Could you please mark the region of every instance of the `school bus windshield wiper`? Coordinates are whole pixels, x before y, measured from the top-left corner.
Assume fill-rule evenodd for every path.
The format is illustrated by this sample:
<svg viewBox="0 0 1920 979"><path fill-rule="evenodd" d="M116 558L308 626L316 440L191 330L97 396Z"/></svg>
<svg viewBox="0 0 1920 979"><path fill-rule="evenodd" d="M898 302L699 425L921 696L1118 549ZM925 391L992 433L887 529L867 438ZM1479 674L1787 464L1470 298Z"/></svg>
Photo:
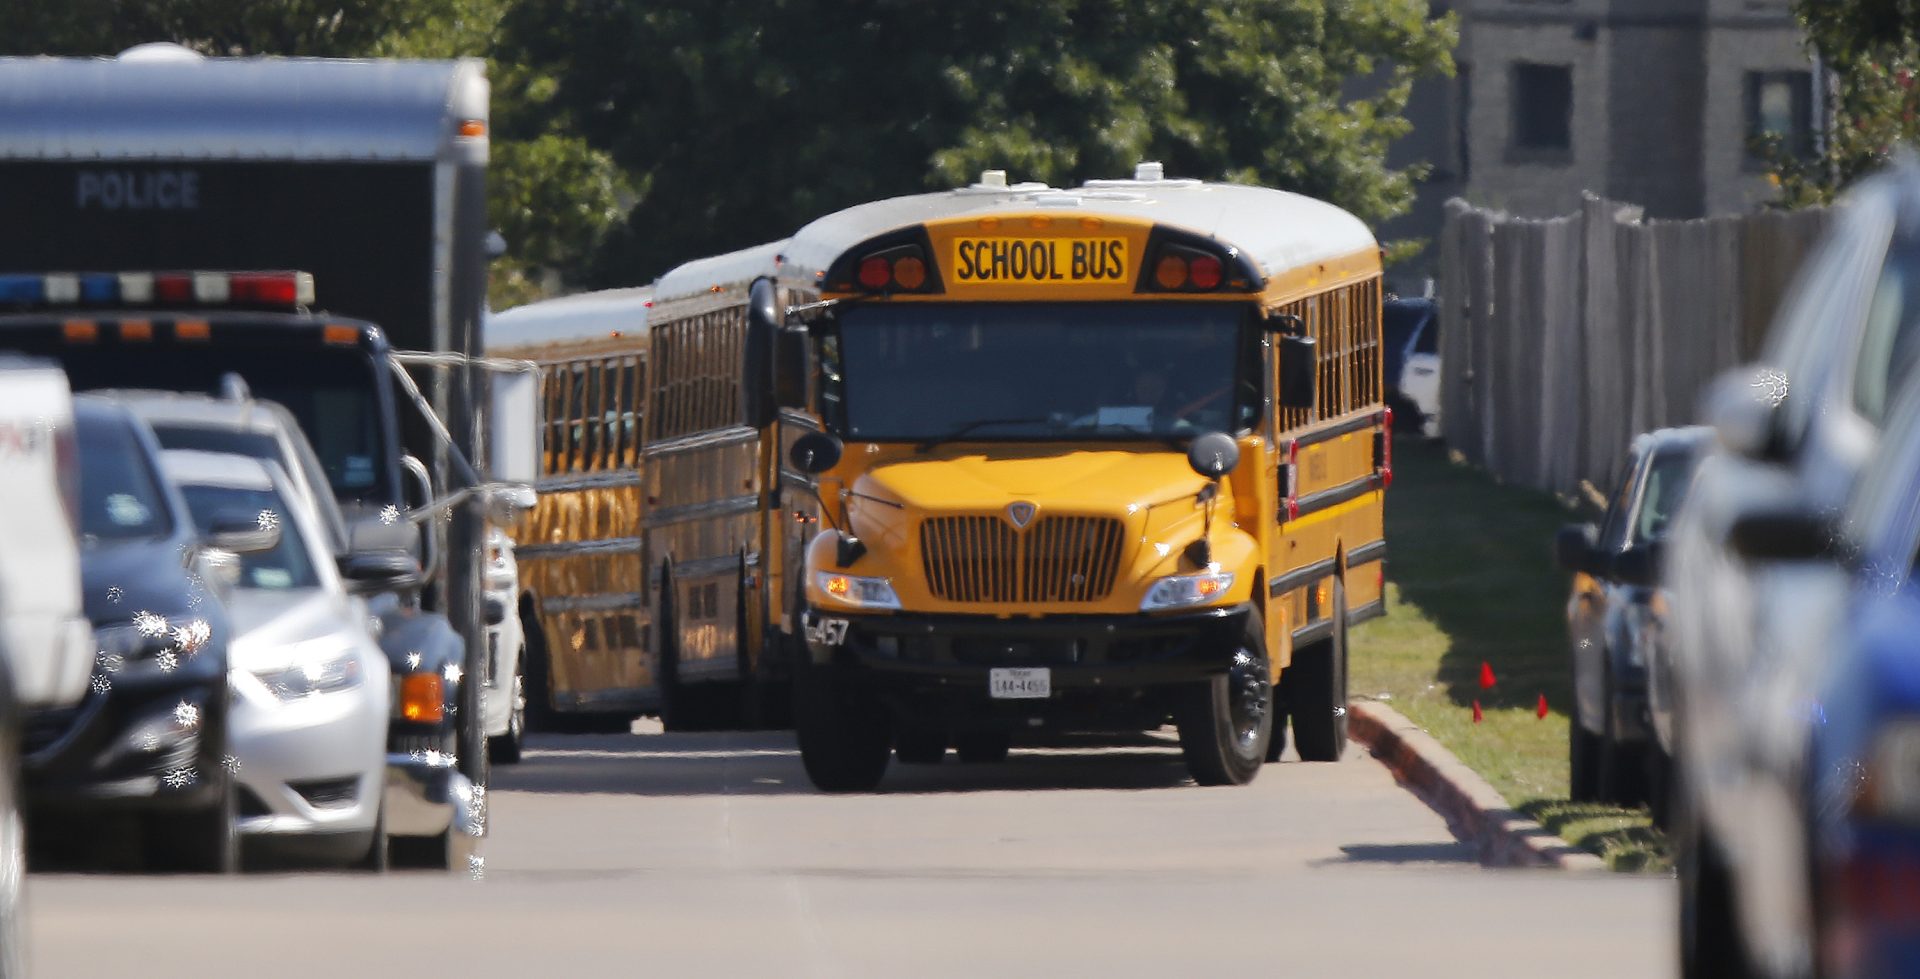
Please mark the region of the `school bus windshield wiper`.
<svg viewBox="0 0 1920 979"><path fill-rule="evenodd" d="M940 444L961 438L979 429L996 425L1027 424L1044 424L1050 422L1049 418L1037 417L1035 418L1012 418L978 419L964 423L941 435L924 440L916 446L916 451L923 453Z"/></svg>

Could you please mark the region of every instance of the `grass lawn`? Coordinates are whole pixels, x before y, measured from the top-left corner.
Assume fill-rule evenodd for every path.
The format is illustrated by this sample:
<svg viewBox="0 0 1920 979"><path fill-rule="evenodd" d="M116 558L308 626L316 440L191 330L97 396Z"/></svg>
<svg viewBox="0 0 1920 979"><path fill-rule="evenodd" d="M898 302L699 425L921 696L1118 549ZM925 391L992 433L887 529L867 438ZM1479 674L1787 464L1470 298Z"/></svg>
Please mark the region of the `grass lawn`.
<svg viewBox="0 0 1920 979"><path fill-rule="evenodd" d="M1564 620L1569 578L1552 563L1551 544L1555 529L1573 516L1549 495L1496 484L1484 472L1450 461L1439 444L1402 438L1394 445L1395 483L1387 495L1389 614L1354 630L1350 664L1353 697L1382 700L1423 728L1484 777L1513 805L1571 843L1601 854L1615 870L1664 869L1670 865L1663 841L1644 810L1569 801L1567 741L1572 688ZM1486 691L1479 686L1481 662L1491 664L1498 683ZM1472 704L1477 698L1483 707L1482 723L1472 723ZM1542 693L1551 710L1543 720L1535 712Z"/></svg>

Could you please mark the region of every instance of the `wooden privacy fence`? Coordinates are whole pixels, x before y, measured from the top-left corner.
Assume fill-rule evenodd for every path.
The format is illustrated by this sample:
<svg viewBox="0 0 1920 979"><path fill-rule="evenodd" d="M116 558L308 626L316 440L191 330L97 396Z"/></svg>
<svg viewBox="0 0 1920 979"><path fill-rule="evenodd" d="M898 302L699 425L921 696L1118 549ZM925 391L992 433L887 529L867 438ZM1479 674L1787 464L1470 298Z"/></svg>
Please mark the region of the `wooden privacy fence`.
<svg viewBox="0 0 1920 979"><path fill-rule="evenodd" d="M1636 433L1694 421L1700 395L1717 373L1754 357L1793 272L1827 222L1827 211L1773 212L1685 221L1643 221L1640 208L1588 196L1578 214L1546 220L1519 219L1452 201L1441 240L1441 427L1447 443L1503 481L1572 495L1585 480L1605 490L1618 478L1624 451Z"/></svg>

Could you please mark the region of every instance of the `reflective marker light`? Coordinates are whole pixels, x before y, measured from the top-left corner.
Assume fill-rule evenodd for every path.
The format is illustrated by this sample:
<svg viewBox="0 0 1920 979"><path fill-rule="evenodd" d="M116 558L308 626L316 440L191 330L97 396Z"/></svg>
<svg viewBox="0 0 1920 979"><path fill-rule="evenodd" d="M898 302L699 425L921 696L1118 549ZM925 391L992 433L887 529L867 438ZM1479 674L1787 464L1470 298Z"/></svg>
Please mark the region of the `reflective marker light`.
<svg viewBox="0 0 1920 979"><path fill-rule="evenodd" d="M438 723L444 717L444 698L441 674L433 672L420 672L405 676L401 684L401 696L398 704L401 716L408 721L431 723Z"/></svg>

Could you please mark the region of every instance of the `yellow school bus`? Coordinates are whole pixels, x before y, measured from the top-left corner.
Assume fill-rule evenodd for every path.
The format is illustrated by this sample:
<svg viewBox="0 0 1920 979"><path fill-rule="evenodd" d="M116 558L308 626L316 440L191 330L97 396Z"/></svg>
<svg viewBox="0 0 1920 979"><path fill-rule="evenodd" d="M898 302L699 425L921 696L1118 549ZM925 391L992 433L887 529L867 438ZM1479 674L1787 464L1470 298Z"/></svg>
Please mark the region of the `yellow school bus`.
<svg viewBox="0 0 1920 979"><path fill-rule="evenodd" d="M1389 416L1380 399L1381 250L1362 221L1324 202L1270 189L1166 178L1148 163L1130 179L1092 181L1073 190L1009 184L993 170L970 188L866 204L820 218L783 242L682 267L656 284L645 551L653 567L662 664L715 691L791 677L795 723L806 771L826 791L873 788L890 762L997 761L1028 731L1152 729L1173 721L1192 775L1203 784L1244 784L1281 750L1288 721L1303 759L1337 760L1345 742L1347 627L1383 610L1383 492L1390 481ZM708 413L663 420L671 385L707 398Z"/></svg>
<svg viewBox="0 0 1920 979"><path fill-rule="evenodd" d="M621 729L637 713L658 707L647 663L651 623L640 558L642 505L640 469L651 289L611 289L530 304L488 316L484 332L490 354L536 362L541 376L541 471L538 504L520 519L512 534L521 590L518 620L524 636L524 675L529 721L535 729Z"/></svg>

